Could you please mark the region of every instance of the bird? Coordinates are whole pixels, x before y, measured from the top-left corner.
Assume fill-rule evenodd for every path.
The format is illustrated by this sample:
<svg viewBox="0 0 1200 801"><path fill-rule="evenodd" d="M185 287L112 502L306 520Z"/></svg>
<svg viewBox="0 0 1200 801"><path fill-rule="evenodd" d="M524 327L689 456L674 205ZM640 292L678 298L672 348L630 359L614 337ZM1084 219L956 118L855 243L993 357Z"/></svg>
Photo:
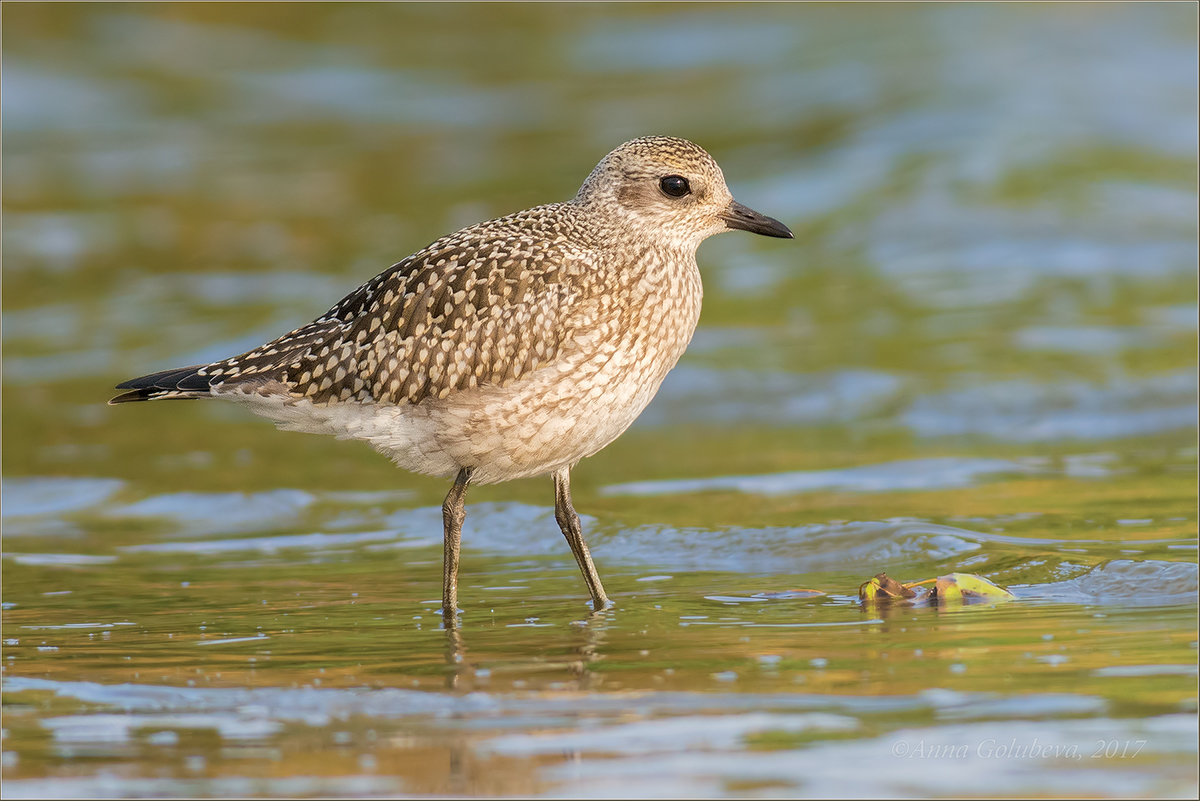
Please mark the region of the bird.
<svg viewBox="0 0 1200 801"><path fill-rule="evenodd" d="M551 475L556 519L587 585L593 611L611 606L591 556L571 497L570 470L621 435L646 407L689 344L700 315L703 290L696 252L703 239L734 229L777 238L795 238L787 225L736 202L715 159L695 142L673 136L647 136L629 140L602 157L571 200L539 206L469 226L438 239L362 284L318 318L250 351L212 363L160 371L122 382L109 404L168 399L221 398L240 404L286 429L364 441L405 470L454 480L443 503L443 616L448 626L458 625L457 579L467 486Z"/></svg>

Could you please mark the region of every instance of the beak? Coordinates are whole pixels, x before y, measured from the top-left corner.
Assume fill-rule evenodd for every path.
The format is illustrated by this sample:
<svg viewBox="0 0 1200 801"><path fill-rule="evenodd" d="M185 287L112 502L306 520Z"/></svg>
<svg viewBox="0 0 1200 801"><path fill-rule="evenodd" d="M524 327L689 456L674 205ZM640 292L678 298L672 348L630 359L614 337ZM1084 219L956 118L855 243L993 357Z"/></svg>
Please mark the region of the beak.
<svg viewBox="0 0 1200 801"><path fill-rule="evenodd" d="M794 238L792 231L780 221L757 212L735 201L731 201L729 205L721 215L729 229L739 229L762 235L781 238Z"/></svg>

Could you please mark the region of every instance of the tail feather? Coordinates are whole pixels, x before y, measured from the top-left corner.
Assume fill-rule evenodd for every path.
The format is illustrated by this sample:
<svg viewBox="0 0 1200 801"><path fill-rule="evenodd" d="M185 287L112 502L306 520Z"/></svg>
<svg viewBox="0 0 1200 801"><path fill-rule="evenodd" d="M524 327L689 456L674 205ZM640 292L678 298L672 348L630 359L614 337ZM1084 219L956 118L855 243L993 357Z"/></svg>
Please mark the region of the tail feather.
<svg viewBox="0 0 1200 801"><path fill-rule="evenodd" d="M108 404L165 399L185 399L206 397L210 395L210 377L199 375L198 371L208 365L197 365L189 367L167 370L128 380L117 385L116 389L129 390L109 400Z"/></svg>

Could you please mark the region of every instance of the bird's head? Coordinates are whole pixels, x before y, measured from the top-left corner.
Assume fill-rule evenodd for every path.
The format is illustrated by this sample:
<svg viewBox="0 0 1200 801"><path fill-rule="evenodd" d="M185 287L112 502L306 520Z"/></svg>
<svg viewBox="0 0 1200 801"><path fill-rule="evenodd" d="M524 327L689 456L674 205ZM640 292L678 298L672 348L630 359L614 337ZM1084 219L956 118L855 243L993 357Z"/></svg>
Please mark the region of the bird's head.
<svg viewBox="0 0 1200 801"><path fill-rule="evenodd" d="M782 223L734 201L718 164L705 150L690 141L674 137L654 136L635 139L623 144L605 156L587 178L573 202L616 210L623 224L644 235L668 238L693 247L709 236L729 230L738 229L773 237L792 238L794 234Z"/></svg>

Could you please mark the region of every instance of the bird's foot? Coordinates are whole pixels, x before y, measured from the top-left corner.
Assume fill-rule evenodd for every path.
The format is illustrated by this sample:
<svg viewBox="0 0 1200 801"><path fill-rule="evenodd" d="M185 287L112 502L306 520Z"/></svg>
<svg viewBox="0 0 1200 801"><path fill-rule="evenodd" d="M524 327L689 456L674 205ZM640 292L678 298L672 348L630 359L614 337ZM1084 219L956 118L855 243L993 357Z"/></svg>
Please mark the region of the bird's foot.
<svg viewBox="0 0 1200 801"><path fill-rule="evenodd" d="M606 611L606 610L614 608L616 606L615 602L605 596L598 597L600 598L593 597L588 603L594 612Z"/></svg>

